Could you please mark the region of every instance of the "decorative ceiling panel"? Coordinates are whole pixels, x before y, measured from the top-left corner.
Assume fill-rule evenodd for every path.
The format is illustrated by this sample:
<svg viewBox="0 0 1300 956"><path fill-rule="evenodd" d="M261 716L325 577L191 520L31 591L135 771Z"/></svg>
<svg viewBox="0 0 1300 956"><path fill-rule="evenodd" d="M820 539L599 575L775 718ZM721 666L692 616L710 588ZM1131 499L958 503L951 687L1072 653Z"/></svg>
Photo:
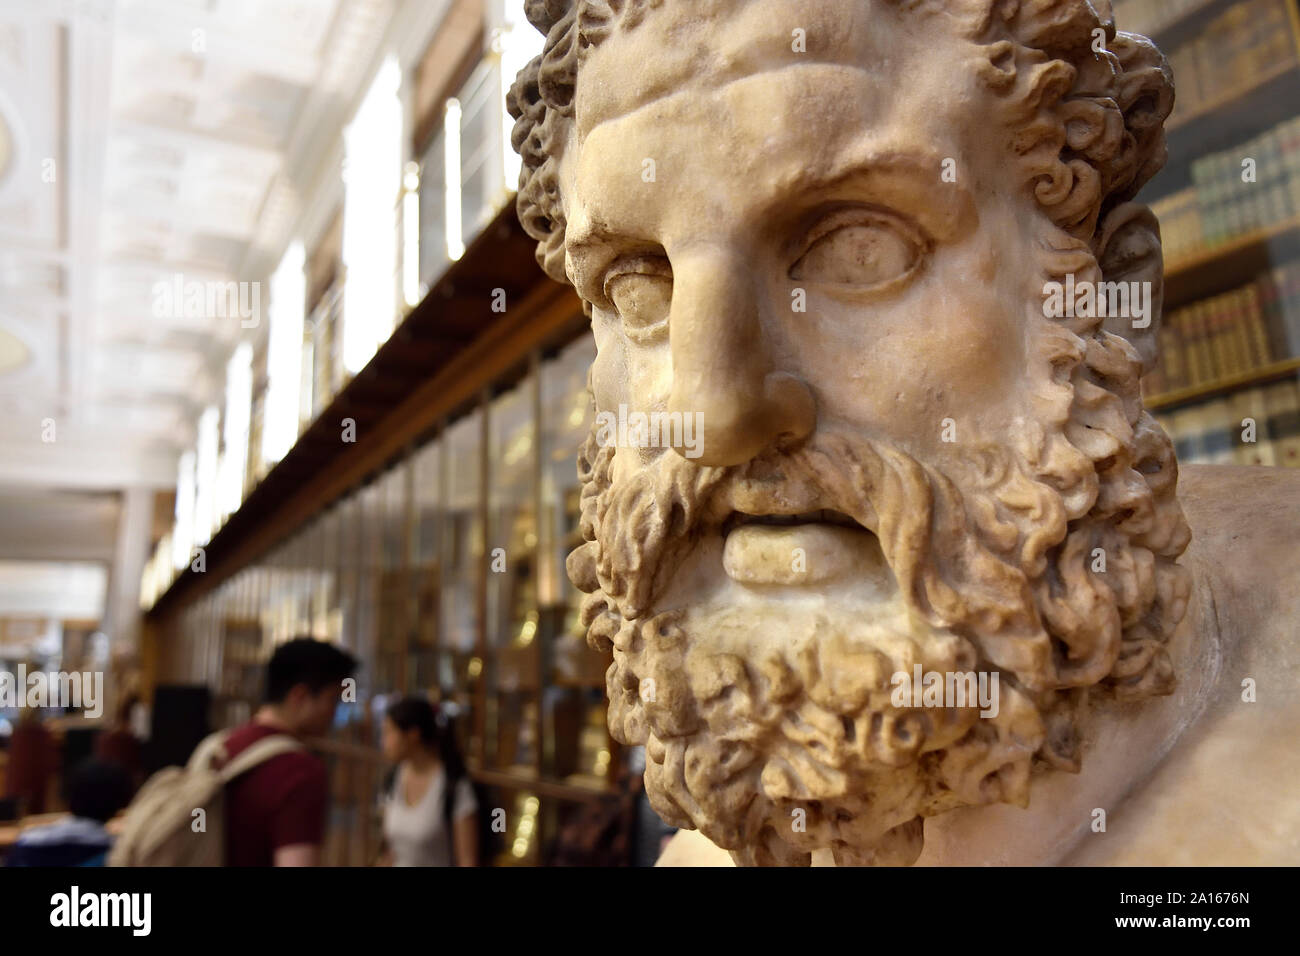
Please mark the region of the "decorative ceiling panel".
<svg viewBox="0 0 1300 956"><path fill-rule="evenodd" d="M52 416L60 422L60 440L107 448L124 461L138 453L156 475L159 447L176 454L193 439L193 414L221 398L222 370L236 341L253 333L235 317L155 309L155 290L160 281L253 282L266 276L242 274L270 235L280 235L302 206L292 183L305 163L301 144L336 138L396 4L395 0L82 0L73 3L0 0L0 328L31 355L19 366L0 371L0 474L6 480L5 461L45 462L31 472L49 476L55 461L80 462L72 450L41 447L39 423Z"/></svg>

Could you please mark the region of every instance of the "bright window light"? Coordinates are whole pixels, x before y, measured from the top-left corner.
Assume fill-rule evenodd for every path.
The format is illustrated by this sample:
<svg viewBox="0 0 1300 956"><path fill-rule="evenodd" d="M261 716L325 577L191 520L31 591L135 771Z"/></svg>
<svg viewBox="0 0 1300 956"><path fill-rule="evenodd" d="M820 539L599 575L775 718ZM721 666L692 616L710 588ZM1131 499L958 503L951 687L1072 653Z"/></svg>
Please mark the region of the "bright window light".
<svg viewBox="0 0 1300 956"><path fill-rule="evenodd" d="M216 515L216 496L219 436L219 409L215 406L208 406L200 417L198 425L198 439L196 451L195 480L196 484L193 532L193 545L206 545L212 536Z"/></svg>
<svg viewBox="0 0 1300 956"><path fill-rule="evenodd" d="M464 256L465 248L463 241L461 183L461 131L460 126L462 111L460 101L451 97L446 105L444 133L446 169L446 196L445 219L447 254L453 262Z"/></svg>
<svg viewBox="0 0 1300 956"><path fill-rule="evenodd" d="M252 345L244 341L236 349L227 366L226 389L226 412L224 426L224 449L220 466L219 501L220 516L224 518L238 510L243 501L243 479L246 471L251 411L252 376Z"/></svg>
<svg viewBox="0 0 1300 956"><path fill-rule="evenodd" d="M178 475L175 508L175 522L171 542L171 559L173 567L178 570L188 565L191 559L195 519L195 473L196 455L192 449L181 454L178 466Z"/></svg>
<svg viewBox="0 0 1300 956"><path fill-rule="evenodd" d="M398 263L397 259L396 206L401 188L403 115L399 97L400 71L395 57L386 58L355 116L344 132L346 164L342 254L345 267L342 356L345 370L354 375L363 368L392 329L396 313Z"/></svg>
<svg viewBox="0 0 1300 956"><path fill-rule="evenodd" d="M531 60L542 53L545 37L526 20L523 3L505 2L503 10L504 22L495 39L494 46L499 50L501 78L501 115L503 120L502 157L505 190L512 193L517 190L521 165L521 159L510 144L514 121L505 108L505 98L520 72Z"/></svg>
<svg viewBox="0 0 1300 956"><path fill-rule="evenodd" d="M305 304L305 253L301 241L295 241L289 246L271 279L270 325L267 358L268 381L264 408L261 455L264 465L272 465L282 459L292 446L298 435L301 359Z"/></svg>

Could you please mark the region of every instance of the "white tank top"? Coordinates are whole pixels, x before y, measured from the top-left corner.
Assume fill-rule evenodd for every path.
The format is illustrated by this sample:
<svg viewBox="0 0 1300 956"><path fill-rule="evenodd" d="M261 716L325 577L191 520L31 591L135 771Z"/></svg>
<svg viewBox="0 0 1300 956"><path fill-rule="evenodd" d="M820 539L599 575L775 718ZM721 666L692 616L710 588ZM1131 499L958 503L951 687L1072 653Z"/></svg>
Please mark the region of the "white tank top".
<svg viewBox="0 0 1300 956"><path fill-rule="evenodd" d="M391 794L385 801L383 826L386 843L392 854L393 866L452 866L451 840L445 826L444 803L446 776L441 765L436 769L423 796L414 807L406 802L406 764L398 767ZM462 778L456 789L453 820L459 820L477 808L473 790L467 778Z"/></svg>

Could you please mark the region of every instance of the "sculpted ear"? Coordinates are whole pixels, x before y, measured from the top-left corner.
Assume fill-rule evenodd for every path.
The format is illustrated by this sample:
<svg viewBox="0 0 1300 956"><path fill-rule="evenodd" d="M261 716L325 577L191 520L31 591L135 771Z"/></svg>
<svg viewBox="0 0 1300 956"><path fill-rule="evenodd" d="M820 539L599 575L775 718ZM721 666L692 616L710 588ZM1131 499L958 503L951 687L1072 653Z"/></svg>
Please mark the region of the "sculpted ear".
<svg viewBox="0 0 1300 956"><path fill-rule="evenodd" d="M1101 225L1097 257L1104 281L1150 284L1131 288L1150 289L1149 300L1144 293L1138 301L1149 304L1147 315L1141 317L1133 307L1128 317L1108 317L1104 323L1105 330L1128 340L1137 350L1142 360L1143 374L1155 367L1158 353L1158 336L1163 304L1163 261L1159 224L1151 210L1144 204L1129 202L1116 207L1105 218Z"/></svg>

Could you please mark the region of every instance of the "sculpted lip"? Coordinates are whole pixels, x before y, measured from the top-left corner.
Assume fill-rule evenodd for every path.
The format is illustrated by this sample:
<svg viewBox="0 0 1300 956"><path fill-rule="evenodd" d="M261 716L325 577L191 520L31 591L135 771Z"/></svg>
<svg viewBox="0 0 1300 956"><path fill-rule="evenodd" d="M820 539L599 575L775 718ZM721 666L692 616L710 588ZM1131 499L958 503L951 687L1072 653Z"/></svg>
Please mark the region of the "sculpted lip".
<svg viewBox="0 0 1300 956"><path fill-rule="evenodd" d="M841 512L830 509L817 509L796 514L775 513L769 514L750 514L738 511L732 513L724 523L723 530L724 535L728 534L737 527L754 524L776 526L786 526L810 524L831 524L861 529L861 525L853 518Z"/></svg>
<svg viewBox="0 0 1300 956"><path fill-rule="evenodd" d="M729 577L740 584L797 586L827 583L878 563L879 547L875 537L852 518L840 512L824 509L796 514L758 515L735 513L723 524L724 545L723 566Z"/></svg>

